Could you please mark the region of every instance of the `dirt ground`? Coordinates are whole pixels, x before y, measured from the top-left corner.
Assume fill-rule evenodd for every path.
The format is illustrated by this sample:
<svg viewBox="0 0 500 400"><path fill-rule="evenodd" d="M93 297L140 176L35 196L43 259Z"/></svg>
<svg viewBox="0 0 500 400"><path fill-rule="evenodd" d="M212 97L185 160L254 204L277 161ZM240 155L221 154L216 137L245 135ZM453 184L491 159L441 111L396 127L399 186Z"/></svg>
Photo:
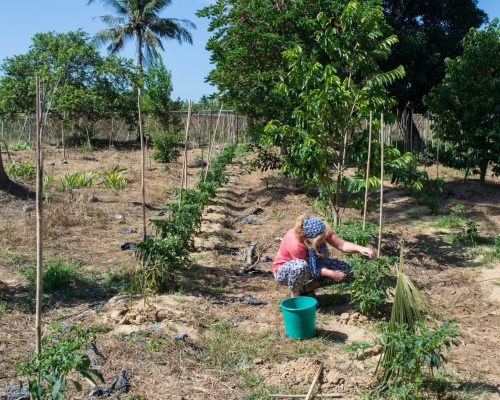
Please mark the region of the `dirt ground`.
<svg viewBox="0 0 500 400"><path fill-rule="evenodd" d="M346 346L361 341L372 341L377 334L376 323L355 312L345 297L323 289L319 291L318 336L308 341L293 341L285 337L279 302L288 296L286 288L278 286L270 274L243 275L244 251L250 243L256 243L257 255L273 260L281 238L301 213L312 213L313 196L292 181L283 179L277 173L247 172L244 162L238 161L229 166L231 178L206 209L201 231L195 239L196 252L192 254L193 266L181 280L175 293L149 297L146 307L137 296L132 300L119 284L121 271L135 264L133 252L120 250L121 242L138 242L141 230L140 181L140 152L107 150L90 154L77 150L70 151L67 164L62 164L59 150L52 149L46 156L46 172L58 179L68 172L109 170L116 165L129 167L124 173L128 181L125 190L116 191L98 186L65 192L55 186L49 190L49 200L46 211L47 229L44 252L47 259L61 258L78 262L82 273L92 279L61 294L51 294L43 321L103 327L97 345L105 358L100 369L109 383L123 368L132 374L131 389L122 399L265 399L271 393L306 393L320 361L324 366L321 389L322 393L336 393L346 399L361 399L369 387L378 356L362 358ZM498 399L500 380L499 343L499 262L485 262L486 245L473 248L450 244L447 238L450 231L434 226L438 218L400 191L390 186L387 191L382 254L398 255L400 239L405 241L407 271L442 319L459 318L461 334L447 358L446 372L438 378L450 383L451 399ZM15 371L17 364L29 357L34 337L34 314L21 305L33 290L19 271L20 266L34 262L35 214L25 209L32 202L0 193L0 300L9 306L0 311L0 390L16 382ZM496 181L482 187L474 180L463 185L455 172L441 167L440 174L446 178L442 214L458 203L464 204L468 216L474 219L482 236L492 237L500 233L500 183ZM154 218L172 197L171 191L180 181L180 162L166 166L153 162L146 175L148 218ZM251 225L236 221L237 216L246 216L255 206L263 209L263 214L252 216L261 224ZM267 303L258 307L234 299L247 293ZM13 154L16 159L31 159L34 153L24 150ZM189 168L189 183L194 183L199 168ZM271 270L271 261L255 264L267 273ZM72 393L70 398L85 398L91 387L87 384L85 393ZM359 212L347 210L343 218L359 218ZM375 224L379 219L374 210L368 217ZM185 340L174 340L172 336L188 334ZM193 162L197 151L191 151L189 165Z"/></svg>

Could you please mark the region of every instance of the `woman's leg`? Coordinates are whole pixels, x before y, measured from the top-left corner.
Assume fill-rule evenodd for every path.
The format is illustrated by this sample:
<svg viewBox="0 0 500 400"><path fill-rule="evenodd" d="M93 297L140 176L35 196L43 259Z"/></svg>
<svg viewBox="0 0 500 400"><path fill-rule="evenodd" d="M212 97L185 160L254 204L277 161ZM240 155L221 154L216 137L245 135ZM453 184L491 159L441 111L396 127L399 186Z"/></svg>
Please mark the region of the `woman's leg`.
<svg viewBox="0 0 500 400"><path fill-rule="evenodd" d="M276 273L275 279L281 284L288 286L291 292L292 297L300 296L301 290L307 283L310 279L309 269L307 261L300 259L296 259L287 262L280 267Z"/></svg>

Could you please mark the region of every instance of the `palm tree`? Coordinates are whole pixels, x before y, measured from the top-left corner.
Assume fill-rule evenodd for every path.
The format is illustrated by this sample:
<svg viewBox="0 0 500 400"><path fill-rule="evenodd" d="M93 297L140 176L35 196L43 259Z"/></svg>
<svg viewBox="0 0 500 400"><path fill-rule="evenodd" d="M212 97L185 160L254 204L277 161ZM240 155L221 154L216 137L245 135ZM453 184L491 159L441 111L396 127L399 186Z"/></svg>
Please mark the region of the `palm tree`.
<svg viewBox="0 0 500 400"><path fill-rule="evenodd" d="M99 0L106 6L114 10L115 15L104 15L99 18L110 27L102 30L95 35L93 40L96 45L108 44L108 51L112 54L116 54L125 46L126 42L135 37L137 46L137 65L139 76L138 99L138 132L141 144L141 165L142 169L141 174L142 207L143 223L143 240L146 240L145 181L145 160L144 135L142 130L141 111L140 103L144 62L144 51L148 60L158 57L157 47L164 51L162 38L175 39L180 43L186 42L192 45L192 36L188 29L195 29L195 25L188 20L180 20L169 18L162 18L158 15L162 9L170 5L173 0ZM87 4L95 3L95 0L87 0Z"/></svg>
<svg viewBox="0 0 500 400"><path fill-rule="evenodd" d="M148 60L158 55L157 48L164 50L162 39L175 39L180 43L186 42L192 45L192 37L189 29L197 28L191 21L168 18L161 18L159 14L163 8L168 7L173 0L99 0L106 6L114 10L115 15L104 15L99 18L110 27L98 32L94 37L95 45L103 45L108 44L108 51L112 54L116 54L125 46L126 42L135 37L137 46L137 65L141 74L144 66L144 50ZM87 0L87 4L92 4L97 0Z"/></svg>

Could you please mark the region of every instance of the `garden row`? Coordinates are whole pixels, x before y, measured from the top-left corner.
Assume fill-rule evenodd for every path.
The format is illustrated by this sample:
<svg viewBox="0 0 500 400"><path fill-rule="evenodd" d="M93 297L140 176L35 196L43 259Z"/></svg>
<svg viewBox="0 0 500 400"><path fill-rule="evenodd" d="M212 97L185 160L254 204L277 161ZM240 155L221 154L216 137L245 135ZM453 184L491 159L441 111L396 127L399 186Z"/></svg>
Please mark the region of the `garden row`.
<svg viewBox="0 0 500 400"><path fill-rule="evenodd" d="M164 291L171 287L174 283L175 274L190 265L189 253L193 250L194 244L193 236L200 229L203 209L214 195L219 187L228 182L229 176L225 169L227 164L231 162L235 154L236 146L232 145L226 147L212 162L208 172L203 170L199 172L199 179L194 189L176 190L176 200L166 206L168 216L163 219L154 219L150 221L155 233L137 245L136 254L142 265L134 280L134 286L144 294L149 291Z"/></svg>

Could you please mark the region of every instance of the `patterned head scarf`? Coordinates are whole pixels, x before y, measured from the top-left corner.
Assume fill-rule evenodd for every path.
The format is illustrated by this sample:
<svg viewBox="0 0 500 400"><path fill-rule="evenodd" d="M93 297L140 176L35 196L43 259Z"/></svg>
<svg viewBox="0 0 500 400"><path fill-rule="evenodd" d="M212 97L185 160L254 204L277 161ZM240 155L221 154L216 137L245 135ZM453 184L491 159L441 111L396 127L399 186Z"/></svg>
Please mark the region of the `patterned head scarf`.
<svg viewBox="0 0 500 400"><path fill-rule="evenodd" d="M302 230L307 238L313 238L319 235L324 231L326 227L324 223L318 218L314 217L305 217L302 226Z"/></svg>

